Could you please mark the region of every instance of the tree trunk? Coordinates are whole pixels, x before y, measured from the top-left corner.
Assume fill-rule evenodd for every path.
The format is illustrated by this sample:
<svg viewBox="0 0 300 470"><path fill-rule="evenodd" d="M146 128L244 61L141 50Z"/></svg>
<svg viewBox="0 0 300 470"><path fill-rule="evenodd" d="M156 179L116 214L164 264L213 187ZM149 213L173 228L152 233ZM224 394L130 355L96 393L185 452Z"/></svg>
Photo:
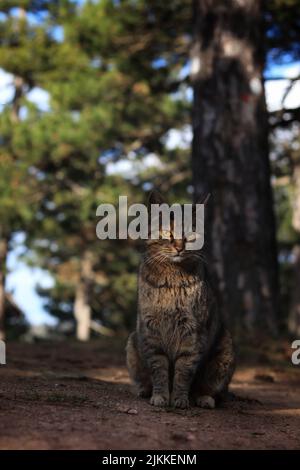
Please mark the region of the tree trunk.
<svg viewBox="0 0 300 470"><path fill-rule="evenodd" d="M300 235L300 157L298 157L298 159L293 162L293 176L292 174L293 186L294 189L293 194L293 206L292 225L296 232L297 231Z"/></svg>
<svg viewBox="0 0 300 470"><path fill-rule="evenodd" d="M293 259L294 263L293 280L291 299L291 305L288 324L289 332L297 338L300 336L300 288L299 290L300 282L300 246L298 243L293 250ZM293 206L292 225L296 232L300 233L300 161L298 160L293 163L293 184L294 188L293 197Z"/></svg>
<svg viewBox="0 0 300 470"><path fill-rule="evenodd" d="M24 79L20 76L15 76L14 79L14 96L12 102L11 113L11 117L12 121L16 123L19 122L20 109L21 105L21 101L24 94L24 84L25 86ZM24 8L20 7L18 11L18 16L17 31L15 32L18 32L22 22L26 20L26 11Z"/></svg>
<svg viewBox="0 0 300 470"><path fill-rule="evenodd" d="M0 239L0 340L5 340L5 284L6 264L8 248L8 244L7 239L4 237Z"/></svg>
<svg viewBox="0 0 300 470"><path fill-rule="evenodd" d="M296 245L293 250L294 260L294 269L292 294L291 303L291 308L289 317L288 326L289 332L295 336L296 338L300 338L300 288L299 290L300 282L300 245Z"/></svg>
<svg viewBox="0 0 300 470"><path fill-rule="evenodd" d="M18 123L20 119L19 116L20 114L21 100L23 96L24 92L24 81L22 77L16 76L14 78L14 96L12 101L11 114L11 118L14 123Z"/></svg>
<svg viewBox="0 0 300 470"><path fill-rule="evenodd" d="M233 327L251 332L260 331L276 332L277 271L275 227L268 155L268 126L262 74L264 65L263 32L261 3L257 0L194 0L195 34L191 60L191 78L194 90L193 127L194 134L192 159L195 202L208 191L213 194L206 210L205 246L208 253L208 259L218 292L221 308Z"/></svg>
<svg viewBox="0 0 300 470"><path fill-rule="evenodd" d="M83 254L81 262L81 269L80 278L76 290L74 306L74 315L77 323L76 334L77 339L81 341L88 341L90 337L91 307L90 306L90 294L93 270L92 255L90 252L86 251Z"/></svg>

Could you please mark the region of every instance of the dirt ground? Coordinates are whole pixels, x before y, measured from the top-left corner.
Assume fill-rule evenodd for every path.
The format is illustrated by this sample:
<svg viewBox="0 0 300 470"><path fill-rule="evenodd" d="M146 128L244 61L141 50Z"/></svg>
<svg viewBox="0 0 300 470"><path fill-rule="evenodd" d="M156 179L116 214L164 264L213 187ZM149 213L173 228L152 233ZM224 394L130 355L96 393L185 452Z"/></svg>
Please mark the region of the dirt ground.
<svg viewBox="0 0 300 470"><path fill-rule="evenodd" d="M154 408L146 401L133 396L124 362L123 344L110 340L100 339L86 345L73 342L28 344L7 344L7 366L0 366L0 449L169 449L300 449L300 366L291 366L288 347L280 349L272 359L260 352L250 363L246 364L242 360L235 374L231 389L240 399L232 399L216 410L190 409L186 411Z"/></svg>

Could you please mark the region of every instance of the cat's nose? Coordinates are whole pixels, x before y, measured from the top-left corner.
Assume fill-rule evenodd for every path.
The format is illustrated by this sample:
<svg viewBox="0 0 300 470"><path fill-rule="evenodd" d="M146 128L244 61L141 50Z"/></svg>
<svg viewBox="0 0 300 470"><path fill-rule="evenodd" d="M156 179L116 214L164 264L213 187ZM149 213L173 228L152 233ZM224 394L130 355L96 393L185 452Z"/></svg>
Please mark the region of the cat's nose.
<svg viewBox="0 0 300 470"><path fill-rule="evenodd" d="M181 240L176 240L175 238L174 242L174 246L176 249L178 253L182 252L184 248L183 241Z"/></svg>

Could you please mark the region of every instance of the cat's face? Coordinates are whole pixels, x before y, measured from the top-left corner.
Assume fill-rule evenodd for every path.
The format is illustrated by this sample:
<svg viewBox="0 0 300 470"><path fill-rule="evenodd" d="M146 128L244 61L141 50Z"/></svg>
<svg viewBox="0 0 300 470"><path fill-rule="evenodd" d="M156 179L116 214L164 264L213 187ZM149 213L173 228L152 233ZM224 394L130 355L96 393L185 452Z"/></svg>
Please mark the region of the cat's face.
<svg viewBox="0 0 300 470"><path fill-rule="evenodd" d="M171 230L160 230L159 239L148 239L146 243L146 250L147 256L160 263L167 261L173 263L181 263L189 261L193 261L203 259L201 254L201 250L187 250L186 246L188 242L194 242L194 236L184 237L179 239L174 237L174 233L171 228Z"/></svg>
<svg viewBox="0 0 300 470"><path fill-rule="evenodd" d="M153 239L149 237L146 243L146 256L149 260L149 263L154 265L157 264L169 263L180 264L199 262L204 259L201 250L187 249L187 244L195 241L199 235L196 232L196 222L195 224L196 211L193 210L192 233L186 236L184 235L180 238L175 237L175 231L174 222L171 218L170 225L171 226L166 229L160 225L159 230L159 239ZM165 202L159 194L155 193L149 196L148 210L150 213L151 204L161 204Z"/></svg>

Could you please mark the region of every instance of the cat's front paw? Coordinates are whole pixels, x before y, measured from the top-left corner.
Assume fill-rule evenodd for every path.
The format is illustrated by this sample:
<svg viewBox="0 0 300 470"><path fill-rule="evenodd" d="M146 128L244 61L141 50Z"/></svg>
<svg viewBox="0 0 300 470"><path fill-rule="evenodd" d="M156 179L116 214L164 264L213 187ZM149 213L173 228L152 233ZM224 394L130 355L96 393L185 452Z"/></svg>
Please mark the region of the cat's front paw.
<svg viewBox="0 0 300 470"><path fill-rule="evenodd" d="M168 406L169 402L169 398L163 395L157 394L153 394L150 400L150 404L154 406L160 407L164 407Z"/></svg>
<svg viewBox="0 0 300 470"><path fill-rule="evenodd" d="M151 395L151 390L150 388L146 388L141 386L137 389L137 393L138 397L143 398L149 398Z"/></svg>
<svg viewBox="0 0 300 470"><path fill-rule="evenodd" d="M209 396L201 396L196 399L196 405L202 408L210 409L214 409L215 407L215 400L213 397Z"/></svg>
<svg viewBox="0 0 300 470"><path fill-rule="evenodd" d="M175 408L184 409L189 408L189 401L188 397L182 396L177 396L173 397L172 396L171 405Z"/></svg>

